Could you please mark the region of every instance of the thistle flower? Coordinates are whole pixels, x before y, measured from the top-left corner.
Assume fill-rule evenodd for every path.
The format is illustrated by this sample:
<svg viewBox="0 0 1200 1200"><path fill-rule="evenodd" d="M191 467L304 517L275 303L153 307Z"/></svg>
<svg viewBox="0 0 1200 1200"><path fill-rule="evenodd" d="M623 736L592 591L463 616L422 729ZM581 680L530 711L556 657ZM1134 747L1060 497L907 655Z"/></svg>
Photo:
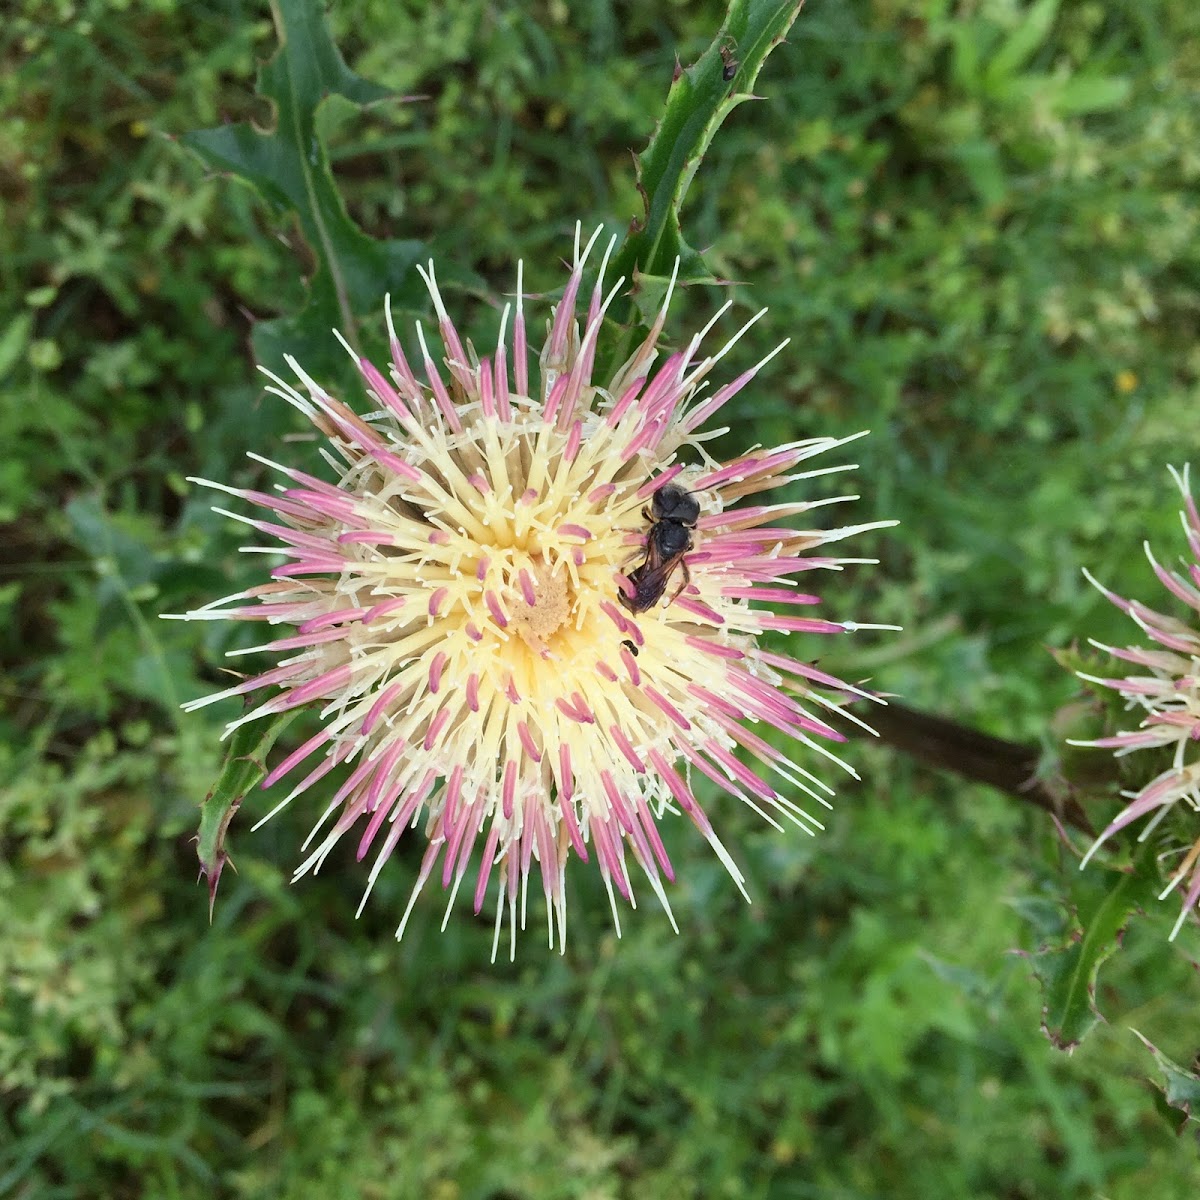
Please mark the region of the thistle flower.
<svg viewBox="0 0 1200 1200"><path fill-rule="evenodd" d="M184 615L184 619L256 621L295 626L295 634L232 654L269 650L283 656L277 667L184 707L275 690L226 729L318 703L322 729L271 769L263 786L311 766L264 821L338 766L349 770L309 838L297 877L318 869L338 840L358 826L358 858L374 853L363 902L404 833L423 825L425 852L396 937L402 936L417 897L434 874L449 893L446 920L465 878L478 913L496 876L495 956L506 908L513 951L534 863L546 896L550 946L566 939L566 864L594 853L620 934L616 892L633 905L638 871L674 923L663 882L675 878L657 826L666 811L686 813L745 895L743 878L692 790L692 772L700 773L775 824L780 816L811 833L822 825L795 795L826 808L832 789L751 727L769 725L854 773L824 745L845 740L820 713L863 693L812 665L759 644L765 633L830 634L880 627L795 614L819 599L798 589L794 576L868 560L813 554L817 548L889 522L825 529L777 525L835 500L730 506L782 484L851 468L796 469L853 439L816 438L714 462L698 430L781 349L700 400L707 376L757 316L714 354L700 357L699 346L717 318L652 371L675 277L648 336L609 380L592 378L604 314L625 281L602 291L610 241L580 330L575 313L584 267L600 231L581 249L577 227L573 268L531 379L520 267L515 308L505 307L495 354L480 359L454 328L430 267L424 272L445 349L443 376L418 325L421 379L406 358L387 307L391 378L345 344L365 384L372 410L361 416L287 359L303 391L268 371L272 392L298 409L327 437L336 483L251 454L285 480L273 493L196 480L268 511L273 520L226 514L282 544L248 549L283 555L268 581ZM668 484L691 494L699 512L671 538L692 545L673 561L647 564L651 498ZM642 607L633 585L653 567L664 575L661 601ZM760 763L757 771L737 757L739 747Z"/></svg>
<svg viewBox="0 0 1200 1200"><path fill-rule="evenodd" d="M1137 728L1099 739L1072 744L1109 748L1119 757L1144 748L1173 748L1171 765L1139 790L1120 793L1129 803L1102 832L1083 859L1082 867L1115 832L1152 813L1138 840L1143 842L1174 809L1181 805L1195 826L1200 807L1200 656L1200 629L1134 601L1124 599L1102 586L1085 570L1084 574L1111 602L1128 614L1144 633L1162 649L1143 646L1116 648L1091 641L1098 649L1149 672L1120 678L1102 678L1080 673L1082 679L1117 691L1126 703L1126 708L1143 714ZM1190 491L1187 467L1181 472L1169 469L1184 498L1185 507L1180 514L1192 558L1183 575L1158 564L1147 542L1145 550L1153 570L1168 591L1200 613L1200 514ZM1173 940L1200 897L1200 840L1198 836L1172 873L1160 900L1183 884L1182 910L1169 937Z"/></svg>

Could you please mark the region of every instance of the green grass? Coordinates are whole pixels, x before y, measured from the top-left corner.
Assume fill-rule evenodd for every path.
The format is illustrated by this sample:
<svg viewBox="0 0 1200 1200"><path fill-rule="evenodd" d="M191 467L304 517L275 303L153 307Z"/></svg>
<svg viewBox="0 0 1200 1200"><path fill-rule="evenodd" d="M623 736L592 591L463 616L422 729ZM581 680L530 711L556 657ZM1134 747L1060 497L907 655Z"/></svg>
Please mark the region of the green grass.
<svg viewBox="0 0 1200 1200"><path fill-rule="evenodd" d="M212 688L230 633L158 622L155 615L242 587L256 567L183 476L254 479L247 449L311 463L292 413L261 393L248 353L249 320L298 308L308 257L289 221L271 216L244 186L207 175L168 135L264 112L252 95L254 63L273 46L267 8L245 2L20 2L0 39L0 199L0 980L0 1194L22 1197L430 1197L437 1200L653 1198L1192 1197L1196 1147L1162 1119L1133 1025L1181 1062L1194 1055L1195 974L1164 942L1174 902L1132 930L1096 997L1110 1020L1068 1058L1040 1035L1041 998L1023 958L1075 868L1041 815L858 742L849 747L864 783L845 787L825 836L780 835L726 804L714 816L750 881L747 908L699 840L670 825L679 937L659 913L639 908L617 943L599 881L573 863L570 948L561 959L531 934L512 965L487 966L492 924L459 914L443 936L436 897L420 905L402 945L391 938L417 863L401 852L356 923L363 871L342 851L317 878L286 885L321 798L251 834L249 799L210 929L190 838L219 761L219 714L180 715L177 704ZM858 550L883 560L827 587L829 611L905 625L905 633L815 650L825 665L1006 736L1038 740L1074 687L1044 647L1129 632L1078 570L1156 601L1141 539L1174 556L1180 544L1166 462L1185 462L1196 439L1200 18L1191 0L1044 5L1029 5L811 1L758 81L765 101L738 109L717 139L684 207L685 233L733 281L737 312L771 311L731 357L730 375L786 336L793 339L732 416L760 442L865 429L855 519L900 518ZM332 23L352 67L416 100L363 113L333 104L322 116L349 211L372 234L429 239L438 257L503 292L523 256L532 289L557 287L574 220L625 222L638 207L629 150L645 144L678 56L694 58L720 27L720 5L400 4L361 0L337 4ZM681 337L722 300L695 288L679 303L668 332Z"/></svg>

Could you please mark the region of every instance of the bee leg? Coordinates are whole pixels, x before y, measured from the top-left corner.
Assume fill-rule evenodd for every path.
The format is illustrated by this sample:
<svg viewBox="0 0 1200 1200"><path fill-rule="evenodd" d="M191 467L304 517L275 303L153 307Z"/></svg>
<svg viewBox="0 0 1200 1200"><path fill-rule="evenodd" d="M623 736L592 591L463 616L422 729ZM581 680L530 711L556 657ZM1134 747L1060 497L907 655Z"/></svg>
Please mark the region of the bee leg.
<svg viewBox="0 0 1200 1200"><path fill-rule="evenodd" d="M681 559L679 564L682 571L683 578L679 586L667 601L667 605L673 603L678 597L689 585L691 581L691 575L685 559Z"/></svg>

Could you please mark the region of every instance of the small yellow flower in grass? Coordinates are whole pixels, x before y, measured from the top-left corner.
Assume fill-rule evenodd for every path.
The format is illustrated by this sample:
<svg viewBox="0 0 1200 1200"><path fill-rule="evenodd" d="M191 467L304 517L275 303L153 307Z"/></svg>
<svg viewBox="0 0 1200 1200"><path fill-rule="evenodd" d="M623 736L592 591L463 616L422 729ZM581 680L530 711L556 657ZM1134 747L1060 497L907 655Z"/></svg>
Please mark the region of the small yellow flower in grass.
<svg viewBox="0 0 1200 1200"><path fill-rule="evenodd" d="M1200 897L1200 630L1194 625L1160 613L1134 600L1126 600L1104 588L1085 570L1086 577L1111 601L1126 613L1157 646L1115 648L1093 641L1091 645L1142 669L1143 673L1117 678L1101 678L1080 673L1082 679L1118 691L1129 709L1142 714L1138 727L1093 741L1072 743L1113 749L1118 757L1146 748L1172 748L1172 764L1139 790L1121 792L1129 803L1101 834L1082 861L1084 866L1107 839L1136 820L1151 816L1137 839L1143 842L1171 812L1185 812L1197 840L1184 850L1160 899L1183 884L1182 910L1170 936L1173 940ZM1167 570L1156 561L1147 543L1145 550L1154 571L1166 589L1200 614L1200 514L1190 491L1187 467L1181 472L1170 470L1186 502L1181 517L1191 554L1183 573Z"/></svg>
<svg viewBox="0 0 1200 1200"><path fill-rule="evenodd" d="M1133 392L1138 386L1138 377L1132 370L1126 369L1122 369L1116 373L1114 380L1118 392L1123 395L1127 395Z"/></svg>
<svg viewBox="0 0 1200 1200"><path fill-rule="evenodd" d="M446 919L465 880L476 913L496 882L495 950L507 912L512 946L525 921L528 878L535 873L546 896L550 944L565 944L567 860L594 854L620 931L616 893L632 903L639 874L671 915L664 883L674 877L657 825L666 812L686 813L741 888L744 880L692 791L696 771L771 820L783 816L811 833L821 825L805 804L827 805L830 788L753 729L768 725L838 763L825 742L845 740L820 713L862 693L810 664L760 645L763 633L835 634L873 626L792 614L819 601L797 587L795 576L863 561L815 553L819 547L889 522L827 529L780 525L834 500L732 506L778 485L848 468L797 469L851 439L817 438L714 462L698 430L778 352L701 399L712 368L753 320L714 355L699 352L712 323L654 369L671 290L646 339L612 377L598 382L592 372L604 314L624 283L602 290L610 242L581 329L575 318L582 273L597 236L581 249L577 229L573 269L531 378L520 269L515 310L506 307L495 352L481 360L448 317L431 266L424 272L445 352L443 376L418 325L419 364L410 366L389 318L390 375L351 351L369 394L370 411L360 415L287 359L303 390L269 373L275 393L304 413L328 439L333 482L259 458L285 480L275 493L213 486L268 511L273 519L236 517L273 540L286 560L265 583L187 614L186 619L251 620L295 626L295 633L256 648L283 656L278 667L186 707L273 690L226 730L304 705L319 704L322 729L271 769L266 787L310 764L274 812L338 767L347 772L308 841L312 850L297 872L316 871L339 839L355 830L360 858L373 854L367 894L401 838L420 827L426 848L397 937L431 876L449 891Z"/></svg>

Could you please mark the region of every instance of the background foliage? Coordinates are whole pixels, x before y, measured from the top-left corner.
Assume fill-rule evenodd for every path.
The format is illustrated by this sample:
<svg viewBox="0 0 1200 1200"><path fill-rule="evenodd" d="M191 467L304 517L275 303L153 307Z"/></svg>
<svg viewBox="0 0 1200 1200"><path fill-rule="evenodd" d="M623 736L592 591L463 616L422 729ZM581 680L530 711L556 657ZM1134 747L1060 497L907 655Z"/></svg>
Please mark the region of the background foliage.
<svg viewBox="0 0 1200 1200"><path fill-rule="evenodd" d="M732 807L720 815L756 898L748 908L695 840L673 829L680 937L654 912L634 914L619 945L589 871L573 872L573 937L564 960L526 939L513 966L486 967L491 928L422 904L399 947L390 938L412 863L401 857L355 923L362 875L346 855L294 889L285 881L313 812L286 813L253 836L244 812L211 930L190 836L219 759L217 711L181 719L176 704L214 686L228 631L157 623L154 615L231 590L254 569L184 475L252 480L247 448L301 461L314 455L288 411L261 397L248 350L251 320L299 311L311 257L294 222L162 136L270 114L251 90L255 66L274 46L266 7L234 0L19 0L1 35L0 198L0 780L0 1194L28 1197L615 1197L1194 1196L1197 1148L1144 1079L1153 1065L1130 1025L1177 1063L1195 1055L1195 929L1164 950L1172 904L1133 927L1097 1001L1109 1019L1069 1058L1037 1034L1041 999L1022 956L1064 927L1063 891L1082 907L1111 884L1101 870L1079 876L1042 815L856 743L864 783L845 787L827 835L782 837ZM837 582L828 610L906 626L904 635L839 647L831 667L1003 735L1038 739L1074 687L1043 647L1128 631L1077 573L1084 562L1118 590L1147 591L1142 537L1173 554L1177 529L1164 463L1189 456L1197 397L1200 12L1190 0L1022 3L1018 0L811 0L790 35L712 147L683 209L685 236L735 288L739 311L771 305L730 370L793 338L734 415L763 442L867 428L856 517L902 520L870 548L883 565ZM317 115L348 212L373 236L429 242L465 311L484 321L522 256L533 288L558 286L573 221L622 223L639 208L629 150L645 145L672 73L710 43L723 15L715 0L659 5L346 2L331 12L338 43L359 75L417 99L362 109L334 98ZM673 320L679 333L721 302L716 289L692 288Z"/></svg>

